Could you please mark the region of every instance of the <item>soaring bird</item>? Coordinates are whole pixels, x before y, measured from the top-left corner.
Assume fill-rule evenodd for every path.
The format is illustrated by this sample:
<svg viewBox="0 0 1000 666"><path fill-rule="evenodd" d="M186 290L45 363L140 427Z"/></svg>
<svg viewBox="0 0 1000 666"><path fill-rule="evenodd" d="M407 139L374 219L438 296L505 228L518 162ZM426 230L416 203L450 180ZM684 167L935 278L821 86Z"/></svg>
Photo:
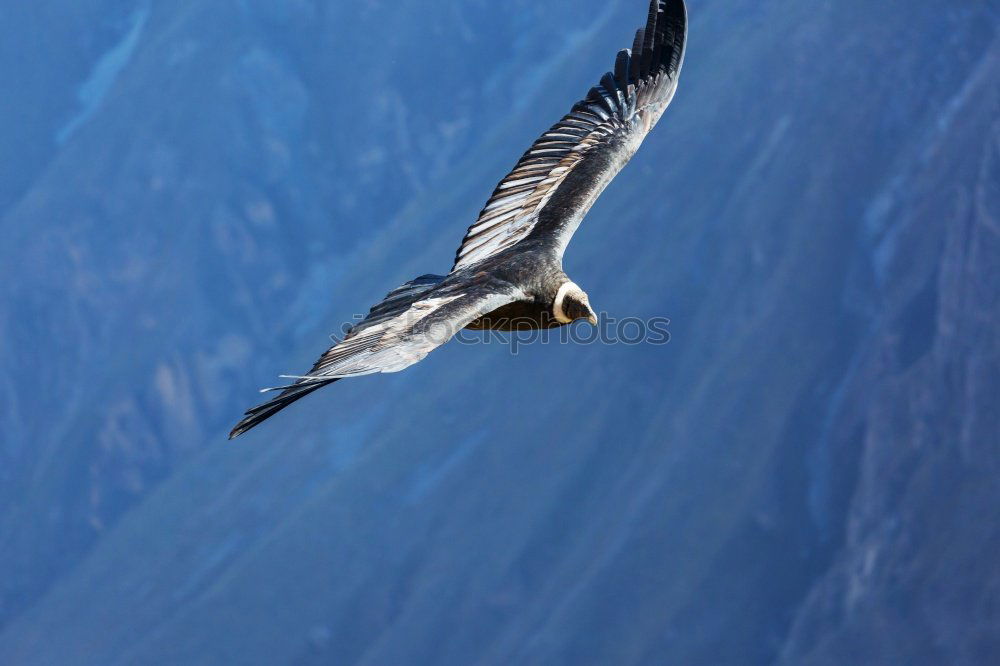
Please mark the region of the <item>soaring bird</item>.
<svg viewBox="0 0 1000 666"><path fill-rule="evenodd" d="M450 272L446 276L423 275L392 291L338 342L325 352L307 375L288 377L296 382L267 391L281 391L277 398L249 410L229 435L235 438L311 392L343 378L400 371L419 361L463 328L504 330L564 326L577 320L598 321L587 295L563 270L562 259L569 241L596 199L634 154L669 105L675 93L684 58L687 34L687 15L684 0L651 0L646 27L637 31L632 48L619 51L613 72L607 72L585 98L532 145L498 186L463 239Z"/></svg>

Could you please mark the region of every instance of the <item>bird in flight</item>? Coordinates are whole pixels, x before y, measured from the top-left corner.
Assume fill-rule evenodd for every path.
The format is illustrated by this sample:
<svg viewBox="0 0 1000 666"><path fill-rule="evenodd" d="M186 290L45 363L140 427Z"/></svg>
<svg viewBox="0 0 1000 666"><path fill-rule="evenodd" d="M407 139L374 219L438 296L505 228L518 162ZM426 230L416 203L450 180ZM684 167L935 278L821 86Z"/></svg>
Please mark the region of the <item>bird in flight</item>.
<svg viewBox="0 0 1000 666"><path fill-rule="evenodd" d="M684 58L687 33L687 16L684 0L651 0L646 28L638 30L632 48L619 51L613 71L606 74L585 98L532 145L498 186L459 246L453 268L446 276L424 275L392 291L318 360L307 375L287 377L295 383L265 391L280 391L276 398L249 410L229 435L232 440L313 391L344 378L400 371L419 361L464 328L501 330L551 328L585 319L596 326L597 318L586 293L563 272L562 259L569 241L594 202L633 155L669 105L675 93Z"/></svg>

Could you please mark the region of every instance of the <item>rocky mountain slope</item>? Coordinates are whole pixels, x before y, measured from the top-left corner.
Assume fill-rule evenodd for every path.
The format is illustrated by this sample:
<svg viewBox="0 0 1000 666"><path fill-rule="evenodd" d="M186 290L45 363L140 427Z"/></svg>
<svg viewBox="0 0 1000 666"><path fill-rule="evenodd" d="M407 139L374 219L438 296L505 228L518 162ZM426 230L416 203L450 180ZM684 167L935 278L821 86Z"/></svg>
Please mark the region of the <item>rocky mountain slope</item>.
<svg viewBox="0 0 1000 666"><path fill-rule="evenodd" d="M680 93L661 125L591 213L567 254L567 270L610 316L671 317L670 345L502 345L448 345L405 374L340 383L296 406L235 445L224 444L229 425L276 374L305 369L335 330L395 285L424 272L445 270L467 224L518 154L597 80L643 15L632 0L581 3L466 0L336 3L266 0L134 2L44 0L0 9L10 35L0 46L0 144L13 158L0 167L0 421L0 664L78 664L986 664L998 651L1000 568L985 555L998 547L1000 335L1000 4L977 3L690 0L692 38Z"/></svg>

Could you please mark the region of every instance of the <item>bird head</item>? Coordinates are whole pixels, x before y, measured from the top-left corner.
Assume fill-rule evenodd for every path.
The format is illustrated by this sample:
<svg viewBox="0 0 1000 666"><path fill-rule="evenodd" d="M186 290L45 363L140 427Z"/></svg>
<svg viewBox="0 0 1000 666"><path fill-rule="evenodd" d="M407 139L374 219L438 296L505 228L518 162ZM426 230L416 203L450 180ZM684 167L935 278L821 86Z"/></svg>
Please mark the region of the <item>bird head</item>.
<svg viewBox="0 0 1000 666"><path fill-rule="evenodd" d="M597 316L589 304L589 297L580 287L571 281L567 281L559 288L553 306L553 314L559 323L568 324L579 319L585 319L591 324L596 326L598 322Z"/></svg>

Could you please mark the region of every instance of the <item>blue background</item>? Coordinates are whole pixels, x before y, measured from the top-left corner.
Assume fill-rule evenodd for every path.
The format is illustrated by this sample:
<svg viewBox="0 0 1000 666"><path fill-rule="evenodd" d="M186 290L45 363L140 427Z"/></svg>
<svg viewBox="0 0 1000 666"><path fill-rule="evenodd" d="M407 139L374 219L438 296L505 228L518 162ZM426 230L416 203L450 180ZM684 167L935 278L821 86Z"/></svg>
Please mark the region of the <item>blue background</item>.
<svg viewBox="0 0 1000 666"><path fill-rule="evenodd" d="M339 383L294 406L232 445L227 430L279 373L305 371L341 326L407 278L447 270L465 228L521 152L594 84L645 19L644 1L41 0L0 3L0 584L0 664L987 664L999 653L1000 458L1000 7L994 1L690 0L690 46L678 96L641 151L596 205L567 252L566 269L609 317L671 318L667 346L529 344L513 357L504 345L448 345L405 373Z"/></svg>

